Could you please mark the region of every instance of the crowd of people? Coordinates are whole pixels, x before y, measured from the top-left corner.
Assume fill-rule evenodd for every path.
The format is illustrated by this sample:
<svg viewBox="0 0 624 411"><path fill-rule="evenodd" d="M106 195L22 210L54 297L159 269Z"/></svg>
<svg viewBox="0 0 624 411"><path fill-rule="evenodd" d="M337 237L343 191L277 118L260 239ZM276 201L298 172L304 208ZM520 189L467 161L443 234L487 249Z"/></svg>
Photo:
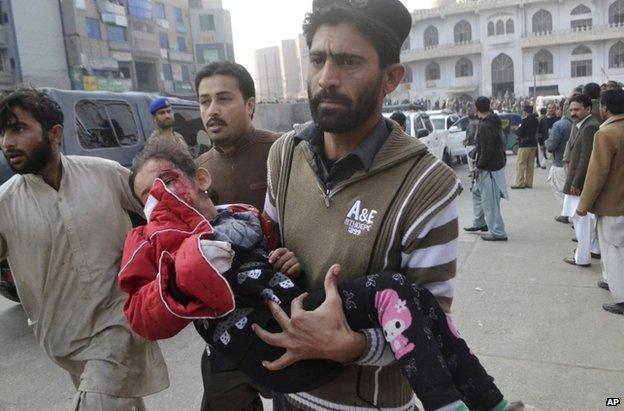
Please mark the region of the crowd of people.
<svg viewBox="0 0 624 411"><path fill-rule="evenodd" d="M406 71L399 61L401 47L411 28L411 13L397 0L358 2L316 0L302 27L310 50L309 103L313 121L281 136L254 128L255 86L246 68L234 62L214 62L198 72L195 83L202 121L214 147L197 157L174 129L173 109L166 98L156 98L149 107L156 127L129 170L110 160L62 155L64 111L44 90L18 89L0 98L0 127L3 153L15 175L0 187L0 256L9 260L21 300L37 338L51 360L68 372L76 388L73 410L145 410L144 397L169 387L167 367L156 340L174 336L192 322L207 346L199 361L204 388L201 410L262 410L260 395L272 398L274 410L415 409L414 394L427 410L456 411L475 410L524 411L523 403L508 401L455 328L450 314L456 271L460 182L456 174L395 122L381 117L384 98L398 87ZM581 249L587 240L589 213L595 214L606 280L616 299L621 297L622 279L610 267L622 264L622 155L622 92L604 91L600 106L604 123L592 138L586 137L588 97L580 94L569 99L570 112L579 132L570 136L565 204L577 209L572 217ZM472 231L488 231L483 240L507 241L499 200L507 196L504 168L506 161L500 121L487 97L474 102L479 118L471 162L475 219ZM585 172L579 166L592 140L596 141ZM132 227L128 211L145 216L142 224ZM522 185L530 188L527 174Z"/></svg>
<svg viewBox="0 0 624 411"><path fill-rule="evenodd" d="M462 96L454 96L435 100L424 98L419 98L411 101L407 100L398 101L398 100L387 99L384 103L386 105L411 104L417 106L423 111L438 110L447 110L455 112L461 116L475 114L476 112L475 102L471 96L464 95ZM490 96L491 109L496 112L502 112L522 114L526 106L535 106L536 97L517 97L512 93L507 92L501 95ZM611 80L599 86L601 90L612 89L619 89L624 88L624 84ZM582 89L583 85L576 87Z"/></svg>
<svg viewBox="0 0 624 411"><path fill-rule="evenodd" d="M624 314L624 273L621 268L624 263L624 176L622 146L624 139L624 91L620 84L612 82L601 86L594 82L577 87L568 98L558 104L552 102L538 114L531 104L524 105L522 122L516 131L519 147L517 157L515 183L510 189L533 189L535 167L546 168L547 161L552 163L547 178L562 210L561 215L554 217L557 222L573 225L577 245L573 256L564 258L565 263L579 267L589 267L593 258L601 261L602 277L598 282L598 287L611 291L613 302L603 304L603 309L616 314ZM500 209L500 198L508 198L504 169L505 165L505 141L498 116L492 113L493 106L489 99L481 97L475 101L478 121L472 132L476 147L471 153L472 192L474 208L474 225L463 229L468 232L488 232L481 239L488 241L508 241Z"/></svg>

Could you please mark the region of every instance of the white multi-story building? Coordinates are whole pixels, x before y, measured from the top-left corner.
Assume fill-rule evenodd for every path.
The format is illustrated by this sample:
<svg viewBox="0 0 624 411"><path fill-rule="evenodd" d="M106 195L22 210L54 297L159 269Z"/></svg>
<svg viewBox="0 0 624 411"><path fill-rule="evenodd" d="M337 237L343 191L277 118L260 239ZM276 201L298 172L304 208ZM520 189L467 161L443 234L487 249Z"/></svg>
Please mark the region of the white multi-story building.
<svg viewBox="0 0 624 411"><path fill-rule="evenodd" d="M409 37L404 44L401 59L407 69L403 83L390 97L394 100L440 99L448 97L475 97L479 95L503 95L507 93L522 96L569 94L574 87L590 82L604 83L608 80L624 81L624 0L485 0L475 1L438 1L439 7L427 10L417 10L412 13L413 25Z"/></svg>

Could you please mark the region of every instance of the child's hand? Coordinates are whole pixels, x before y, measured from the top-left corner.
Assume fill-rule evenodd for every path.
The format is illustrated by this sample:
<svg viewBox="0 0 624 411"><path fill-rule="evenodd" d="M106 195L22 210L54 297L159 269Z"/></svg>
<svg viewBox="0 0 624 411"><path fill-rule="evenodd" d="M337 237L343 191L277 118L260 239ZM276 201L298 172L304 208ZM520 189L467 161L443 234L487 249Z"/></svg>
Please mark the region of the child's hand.
<svg viewBox="0 0 624 411"><path fill-rule="evenodd" d="M301 272L301 265L298 260L294 253L286 248L279 248L270 252L269 257L269 263L272 264L274 269L288 276L292 276L297 277Z"/></svg>

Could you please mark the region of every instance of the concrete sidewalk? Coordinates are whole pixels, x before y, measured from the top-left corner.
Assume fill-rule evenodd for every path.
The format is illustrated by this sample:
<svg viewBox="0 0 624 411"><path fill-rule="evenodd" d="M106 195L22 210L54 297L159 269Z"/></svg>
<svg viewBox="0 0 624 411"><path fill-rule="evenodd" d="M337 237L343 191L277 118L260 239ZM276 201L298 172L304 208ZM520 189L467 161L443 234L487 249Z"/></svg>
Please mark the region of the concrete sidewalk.
<svg viewBox="0 0 624 411"><path fill-rule="evenodd" d="M543 410L603 410L607 397L624 397L624 317L602 311L601 304L609 300L608 292L598 289L596 283L600 276L599 262L595 259L591 268L578 268L562 263L563 257L570 255L574 246L571 227L552 220L560 211L546 181L546 170L537 169L534 190L511 191L511 202L504 201L502 207L509 237L507 243L490 243L480 240L477 235L461 233L459 266L453 311L455 320L463 336L510 400L521 400ZM74 393L68 375L51 363L35 342L20 307L0 298L0 410L67 410ZM199 365L203 344L192 327L187 327L180 335L161 343L170 369L171 388L147 399L148 410L198 410L202 389ZM465 166L455 169L467 187L460 198L460 227L471 226L471 201ZM508 181L515 175L515 156L510 156L507 169Z"/></svg>

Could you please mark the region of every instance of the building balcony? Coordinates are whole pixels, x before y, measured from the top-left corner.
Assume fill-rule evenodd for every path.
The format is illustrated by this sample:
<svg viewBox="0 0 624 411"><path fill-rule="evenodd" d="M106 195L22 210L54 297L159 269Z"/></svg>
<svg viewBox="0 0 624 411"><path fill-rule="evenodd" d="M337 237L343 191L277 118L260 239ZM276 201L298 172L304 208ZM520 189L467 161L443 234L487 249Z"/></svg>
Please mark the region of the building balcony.
<svg viewBox="0 0 624 411"><path fill-rule="evenodd" d="M178 33L187 33L187 29L184 23L177 22L176 25L176 29Z"/></svg>
<svg viewBox="0 0 624 411"><path fill-rule="evenodd" d="M423 20L440 17L444 19L446 16L467 13L477 13L481 10L500 9L498 8L510 6L522 7L527 4L543 2L545 0L482 0L478 2L471 0L458 0L458 2L435 8L415 10L412 14L412 18L413 24Z"/></svg>
<svg viewBox="0 0 624 411"><path fill-rule="evenodd" d="M98 0L97 3L98 11L102 14L112 14L122 16L126 16L126 10L124 6L116 3L109 0Z"/></svg>
<svg viewBox="0 0 624 411"><path fill-rule="evenodd" d="M108 46L110 50L121 51L131 51L132 48L129 42L108 41Z"/></svg>
<svg viewBox="0 0 624 411"><path fill-rule="evenodd" d="M162 28L168 30L170 26L168 21L165 19L154 19L155 23Z"/></svg>
<svg viewBox="0 0 624 411"><path fill-rule="evenodd" d="M447 44L424 48L403 51L401 55L401 61L405 63L412 62L421 61L439 58L477 54L481 53L481 47L480 40L456 44Z"/></svg>
<svg viewBox="0 0 624 411"><path fill-rule="evenodd" d="M193 54L187 52L175 51L170 50L168 54L169 54L169 60L176 61L192 63L194 61Z"/></svg>
<svg viewBox="0 0 624 411"><path fill-rule="evenodd" d="M123 27L127 27L128 25L128 20L127 16L124 16L115 14L105 13L101 13L101 18L103 22L112 24Z"/></svg>
<svg viewBox="0 0 624 411"><path fill-rule="evenodd" d="M624 23L609 25L597 26L573 29L556 30L551 32L537 33L530 33L522 36L521 43L521 48L530 48L545 47L560 44L567 44L582 43L596 41L601 41L613 39L621 39L624 27Z"/></svg>
<svg viewBox="0 0 624 411"><path fill-rule="evenodd" d="M515 33L510 33L508 34L496 35L487 37L487 40L484 39L484 42L486 42L492 45L496 45L510 43L517 41L517 37Z"/></svg>
<svg viewBox="0 0 624 411"><path fill-rule="evenodd" d="M160 55L160 46L156 39L155 35L152 33L148 33L140 31L132 31L132 41L131 45L133 54L138 55L158 58Z"/></svg>

